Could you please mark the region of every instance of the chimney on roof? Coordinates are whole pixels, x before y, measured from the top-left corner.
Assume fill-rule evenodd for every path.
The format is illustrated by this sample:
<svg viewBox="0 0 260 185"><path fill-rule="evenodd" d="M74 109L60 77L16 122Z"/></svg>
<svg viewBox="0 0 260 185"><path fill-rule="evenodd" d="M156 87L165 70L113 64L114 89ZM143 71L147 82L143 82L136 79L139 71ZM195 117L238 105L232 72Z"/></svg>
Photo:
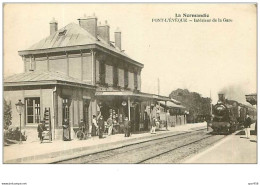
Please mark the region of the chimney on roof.
<svg viewBox="0 0 260 185"><path fill-rule="evenodd" d="M117 28L114 34L115 34L115 46L120 49L121 52L121 30L120 32L119 28Z"/></svg>
<svg viewBox="0 0 260 185"><path fill-rule="evenodd" d="M79 21L79 25L87 31L96 38L97 38L97 18L94 13L92 16L88 16L88 18L85 13L84 16L84 17L78 19Z"/></svg>
<svg viewBox="0 0 260 185"><path fill-rule="evenodd" d="M106 43L110 44L110 26L109 26L107 21L106 20L104 24L100 24L102 23L100 22L97 28L97 32L98 36L100 36L104 41L105 39Z"/></svg>
<svg viewBox="0 0 260 185"><path fill-rule="evenodd" d="M57 31L58 29L58 23L55 19L54 17L50 23L50 35L51 35Z"/></svg>

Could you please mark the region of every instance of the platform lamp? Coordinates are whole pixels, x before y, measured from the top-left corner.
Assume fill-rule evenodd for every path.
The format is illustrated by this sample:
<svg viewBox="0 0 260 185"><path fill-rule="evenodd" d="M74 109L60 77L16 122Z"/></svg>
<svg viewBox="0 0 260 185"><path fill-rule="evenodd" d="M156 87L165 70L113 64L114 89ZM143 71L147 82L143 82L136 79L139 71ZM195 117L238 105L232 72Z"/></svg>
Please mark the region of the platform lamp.
<svg viewBox="0 0 260 185"><path fill-rule="evenodd" d="M184 124L187 124L187 117L189 114L189 113L186 109L184 112L185 117L184 122L186 119L186 123Z"/></svg>
<svg viewBox="0 0 260 185"><path fill-rule="evenodd" d="M22 142L22 138L21 127L21 115L23 111L24 105L21 101L20 99L18 102L19 103L14 104L16 105L16 109L19 114L20 118L20 135L19 144L23 143Z"/></svg>

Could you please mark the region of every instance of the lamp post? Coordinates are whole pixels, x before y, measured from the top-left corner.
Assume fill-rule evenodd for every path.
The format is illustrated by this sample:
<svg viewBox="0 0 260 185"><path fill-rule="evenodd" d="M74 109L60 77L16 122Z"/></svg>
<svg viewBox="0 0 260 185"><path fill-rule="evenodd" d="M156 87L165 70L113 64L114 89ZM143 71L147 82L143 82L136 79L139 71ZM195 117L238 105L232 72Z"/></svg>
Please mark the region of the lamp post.
<svg viewBox="0 0 260 185"><path fill-rule="evenodd" d="M19 144L23 143L22 142L22 138L21 135L22 137L21 133L22 135L21 130L21 116L24 106L24 105L21 101L20 99L18 102L19 103L14 104L16 105L16 109L20 116L20 135Z"/></svg>

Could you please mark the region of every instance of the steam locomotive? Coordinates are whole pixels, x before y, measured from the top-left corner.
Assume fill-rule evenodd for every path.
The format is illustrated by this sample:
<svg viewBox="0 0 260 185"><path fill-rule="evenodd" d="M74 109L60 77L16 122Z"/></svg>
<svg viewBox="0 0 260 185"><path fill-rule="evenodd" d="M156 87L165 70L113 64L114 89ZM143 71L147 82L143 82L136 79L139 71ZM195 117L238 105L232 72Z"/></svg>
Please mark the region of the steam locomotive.
<svg viewBox="0 0 260 185"><path fill-rule="evenodd" d="M256 118L256 111L255 109L243 104L237 102L237 101L225 99L225 98L224 94L219 94L219 99L217 103L213 107L213 120L211 124L210 125L213 130L213 133L225 133L229 134L234 132L242 127L248 113L253 120Z"/></svg>

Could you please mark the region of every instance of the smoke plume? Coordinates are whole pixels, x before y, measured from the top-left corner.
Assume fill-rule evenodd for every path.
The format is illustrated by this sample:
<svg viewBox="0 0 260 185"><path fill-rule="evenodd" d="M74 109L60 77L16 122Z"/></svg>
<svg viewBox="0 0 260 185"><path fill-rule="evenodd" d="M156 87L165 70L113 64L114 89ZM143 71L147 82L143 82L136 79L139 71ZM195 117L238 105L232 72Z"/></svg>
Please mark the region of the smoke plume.
<svg viewBox="0 0 260 185"><path fill-rule="evenodd" d="M245 95L248 93L242 85L229 85L229 86L222 88L218 93L224 94L224 95L226 99L238 101L240 103L247 104L245 105L250 105L246 100Z"/></svg>

